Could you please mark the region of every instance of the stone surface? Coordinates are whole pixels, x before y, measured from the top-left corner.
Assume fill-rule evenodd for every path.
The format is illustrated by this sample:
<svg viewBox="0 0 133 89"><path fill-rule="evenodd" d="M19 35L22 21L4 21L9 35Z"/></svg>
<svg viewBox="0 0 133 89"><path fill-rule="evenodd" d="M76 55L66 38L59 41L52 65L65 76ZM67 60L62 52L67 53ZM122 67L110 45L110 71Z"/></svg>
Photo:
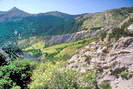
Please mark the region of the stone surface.
<svg viewBox="0 0 133 89"><path fill-rule="evenodd" d="M133 24L131 24L127 29L127 30L129 33L133 33Z"/></svg>
<svg viewBox="0 0 133 89"><path fill-rule="evenodd" d="M93 70L97 69L98 73L97 74L97 80L98 84L100 84L105 81L108 81L112 89L133 89L133 37L121 37L117 42L113 43L104 44L106 43L101 41L95 42L94 42L88 45L82 49L81 50L78 54L74 55L70 60L68 66L68 68L71 68L76 69L82 72L87 72L85 71ZM126 76L129 78L123 78L121 75L121 73L124 73L125 71L128 75Z"/></svg>

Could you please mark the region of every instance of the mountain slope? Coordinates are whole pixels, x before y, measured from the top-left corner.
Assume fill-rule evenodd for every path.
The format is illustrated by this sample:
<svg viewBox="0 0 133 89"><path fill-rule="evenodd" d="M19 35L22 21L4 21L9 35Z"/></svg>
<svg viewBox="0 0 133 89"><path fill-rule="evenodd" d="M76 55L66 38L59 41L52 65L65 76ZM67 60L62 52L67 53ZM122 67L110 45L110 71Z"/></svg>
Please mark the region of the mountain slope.
<svg viewBox="0 0 133 89"><path fill-rule="evenodd" d="M81 15L81 16L77 18L77 21L80 22L82 21L81 25L81 29L93 29L93 28L95 29L100 28L102 27L111 25L116 26L129 16L130 13L133 13L133 7L126 7L122 8L109 10L102 12L101 12L90 14Z"/></svg>
<svg viewBox="0 0 133 89"><path fill-rule="evenodd" d="M99 41L93 42L89 44L85 47L80 50L80 52L73 56L70 60L67 68L74 69L75 69L81 72L86 72L90 71L95 70L97 71L96 78L98 89L132 89L133 85L132 86L133 78L133 70L132 66L133 62L132 57L133 59L133 34L132 30L133 30L132 26L133 22L133 16L131 16L127 18L125 22L125 19L120 26L118 26L107 31L105 31L106 33L102 40L99 39Z"/></svg>
<svg viewBox="0 0 133 89"><path fill-rule="evenodd" d="M132 68L133 60L133 37L131 37L133 26L132 28L133 20L132 16L127 17L129 18L128 20L121 22L124 23L120 26L104 29L103 34L99 35L99 39L90 41L88 40L81 40L76 42L62 44L53 46L46 48L41 47L43 48L46 53L44 59L45 63L38 67L36 69L33 73L32 77L32 81L29 86L33 89L42 88L54 89L57 88L63 89L67 88L84 89L132 89L133 85L132 86L133 80L133 66ZM73 54L74 53L75 55L67 62L67 61ZM85 45L86 45L86 41L88 45L83 48L79 48L81 47ZM76 47L76 50L79 50L79 52L75 54L75 49ZM46 60L48 56L49 58L48 63ZM32 48L34 47L32 47L29 48L34 49L38 47ZM62 60L65 58L67 60ZM88 42L93 42L91 43Z"/></svg>
<svg viewBox="0 0 133 89"><path fill-rule="evenodd" d="M14 8L8 11L4 12L0 12L0 31L1 29L0 38L1 43L2 45L5 41L7 45L8 44L12 44L16 42L17 40L21 40L29 38L33 36L41 37L55 35L69 34L77 32L82 30L86 30L93 31L98 30L105 27L105 26L107 27L111 25L112 26L116 26L123 20L127 17L128 17L130 13L133 13L133 7L124 7L126 8L115 9L102 12L94 13L90 14L72 15L71 15L56 11L52 12L36 14L29 14L16 8Z"/></svg>
<svg viewBox="0 0 133 89"><path fill-rule="evenodd" d="M74 19L64 18L66 19L54 16L44 15L38 15L36 16L25 17L25 18L13 21L1 23L0 24L1 33L0 34L1 38L6 38L4 39L8 38L9 40L13 39L15 40L16 38L16 41L19 37L19 35L21 39L25 39L32 36L40 36L53 35L69 33L75 32L77 32L73 30L77 30L73 28L74 26ZM13 33L16 32L17 32L17 34Z"/></svg>

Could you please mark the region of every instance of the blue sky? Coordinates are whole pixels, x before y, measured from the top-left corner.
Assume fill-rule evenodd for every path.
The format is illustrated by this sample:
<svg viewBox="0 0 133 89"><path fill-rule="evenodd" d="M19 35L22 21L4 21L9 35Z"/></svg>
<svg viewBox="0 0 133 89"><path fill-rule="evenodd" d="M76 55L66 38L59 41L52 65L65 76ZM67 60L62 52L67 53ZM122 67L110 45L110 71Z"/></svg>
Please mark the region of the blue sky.
<svg viewBox="0 0 133 89"><path fill-rule="evenodd" d="M16 7L23 10L28 12L31 13L36 13L52 11L59 11L71 14L89 13L90 13L103 11L109 9L116 8L129 6L133 6L133 0L0 0L0 11L5 11L11 9L12 7Z"/></svg>

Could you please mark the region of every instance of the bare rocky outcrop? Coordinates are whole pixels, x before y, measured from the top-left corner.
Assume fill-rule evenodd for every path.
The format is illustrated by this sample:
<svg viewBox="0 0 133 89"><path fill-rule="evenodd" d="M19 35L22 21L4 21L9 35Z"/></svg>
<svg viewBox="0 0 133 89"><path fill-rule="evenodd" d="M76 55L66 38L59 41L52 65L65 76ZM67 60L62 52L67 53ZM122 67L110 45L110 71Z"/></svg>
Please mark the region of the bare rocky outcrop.
<svg viewBox="0 0 133 89"><path fill-rule="evenodd" d="M127 30L129 33L133 33L133 24L131 24L127 29Z"/></svg>
<svg viewBox="0 0 133 89"><path fill-rule="evenodd" d="M87 47L82 48L80 52L72 57L69 61L67 68L75 69L81 72L85 72L95 70L97 71L96 76L97 74L97 84L99 87L99 89L133 89L133 39L132 35L133 25L133 20L131 16L129 20L129 18L122 22L118 27L114 28L110 28L110 30L104 30L105 33L103 37L100 37L104 39L100 39L96 42L91 43L86 46ZM104 37L106 38L103 38Z"/></svg>
<svg viewBox="0 0 133 89"><path fill-rule="evenodd" d="M97 70L97 79L98 85L102 84L104 82L109 83L109 84L112 88L113 89L132 89L133 87L133 37L122 37L114 44L115 43L110 43L106 44L103 42L102 41L94 42L90 44L84 48L79 52L79 54L74 55L70 60L68 66L68 68L71 68L76 69L82 72L84 72L92 70Z"/></svg>

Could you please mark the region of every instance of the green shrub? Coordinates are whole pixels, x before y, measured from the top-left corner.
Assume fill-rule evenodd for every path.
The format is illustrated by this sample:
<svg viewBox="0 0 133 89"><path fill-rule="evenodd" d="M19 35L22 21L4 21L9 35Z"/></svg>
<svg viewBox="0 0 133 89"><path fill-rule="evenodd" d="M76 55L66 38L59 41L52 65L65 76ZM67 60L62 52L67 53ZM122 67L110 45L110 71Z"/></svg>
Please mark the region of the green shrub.
<svg viewBox="0 0 133 89"><path fill-rule="evenodd" d="M124 32L124 28L120 29L121 28L114 28L114 29L110 35L110 38L115 38L117 40L121 37L126 35L125 30Z"/></svg>
<svg viewBox="0 0 133 89"><path fill-rule="evenodd" d="M122 72L126 70L126 68L124 67L120 68L116 68L115 70L111 70L111 74L113 75L117 75L116 76L120 74Z"/></svg>
<svg viewBox="0 0 133 89"><path fill-rule="evenodd" d="M32 55L36 57L40 57L42 54L41 50L39 49L36 49L32 50Z"/></svg>
<svg viewBox="0 0 133 89"><path fill-rule="evenodd" d="M14 86L10 89L21 89L21 87L19 86Z"/></svg>
<svg viewBox="0 0 133 89"><path fill-rule="evenodd" d="M90 30L95 30L93 31L99 30L103 27L92 27L94 28L90 28Z"/></svg>
<svg viewBox="0 0 133 89"><path fill-rule="evenodd" d="M128 72L121 72L120 75L122 78L127 79L128 79L129 75Z"/></svg>
<svg viewBox="0 0 133 89"><path fill-rule="evenodd" d="M62 60L67 60L71 58L77 51L77 49L75 48L71 48L67 47L69 48L65 48L61 51L55 56L53 57L57 57L60 61L61 60L64 59Z"/></svg>
<svg viewBox="0 0 133 89"><path fill-rule="evenodd" d="M105 82L103 82L99 85L100 89L112 89L109 83Z"/></svg>
<svg viewBox="0 0 133 89"><path fill-rule="evenodd" d="M5 65L7 63L6 60L6 59L4 55L0 53L0 66Z"/></svg>
<svg viewBox="0 0 133 89"><path fill-rule="evenodd" d="M66 62L60 61L62 62L58 62L55 64L49 62L44 64L42 64L37 68L36 69L33 73L31 85L30 83L29 87L31 89L95 89L96 78L95 73L94 71L91 72L81 73L78 71L70 69L66 69L65 66Z"/></svg>
<svg viewBox="0 0 133 89"><path fill-rule="evenodd" d="M36 64L31 61L27 59L24 60L20 59L15 61L14 61L7 64L8 65L0 66L0 89L11 89L9 88L16 89L21 89L18 87L25 88L26 88L28 83L31 81L31 77L30 79L32 72L33 68L34 70L35 65Z"/></svg>

